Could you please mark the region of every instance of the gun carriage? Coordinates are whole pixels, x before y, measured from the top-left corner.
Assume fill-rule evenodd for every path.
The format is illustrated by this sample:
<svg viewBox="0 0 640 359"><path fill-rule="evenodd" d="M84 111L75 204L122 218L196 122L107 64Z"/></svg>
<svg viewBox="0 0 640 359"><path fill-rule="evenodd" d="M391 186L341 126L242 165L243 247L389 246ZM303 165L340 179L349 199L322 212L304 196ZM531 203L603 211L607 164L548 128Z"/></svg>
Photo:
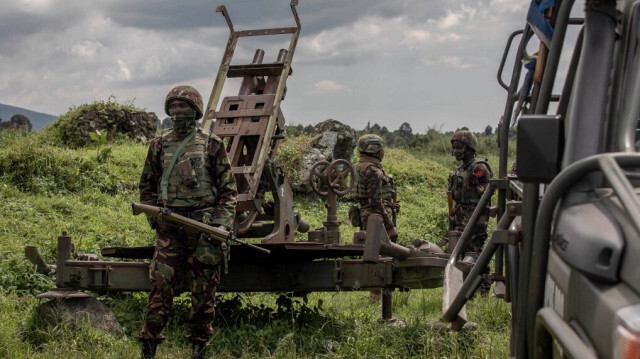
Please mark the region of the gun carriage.
<svg viewBox="0 0 640 359"><path fill-rule="evenodd" d="M433 253L422 243L410 248L394 244L389 241L380 216L370 215L367 232L355 243L346 243L341 239L337 211L337 196L347 194L353 185L353 169L348 161L341 160L331 163L323 161L315 165L311 172L310 184L317 194L326 198L327 218L322 228L309 231L309 225L294 206L292 190L275 158L279 144L285 139L285 120L279 105L286 95L286 81L292 73L292 61L301 28L296 8L298 0L292 0L291 7L296 26L289 27L236 31L225 7L220 5L216 10L224 16L230 32L226 47L205 112L202 127L224 140L238 188L238 199L235 228L231 234L198 223L176 222L181 225L217 238L249 239L256 244L231 244L231 257L218 292L290 292L371 290L382 289L386 291L441 287L443 269L449 256ZM101 252L102 256L126 259L105 261L93 256L72 257L73 247L71 237L64 233L58 237L57 261L55 265L46 264L34 246L26 249L27 257L44 273L56 269L56 289L42 294L40 298L63 298L89 296L85 292L147 291L151 289L148 277L148 260L153 256L154 246L105 248ZM231 65L239 38L290 34L289 48L278 51L275 63L264 63L265 51L257 48L250 64ZM142 212L173 221L179 217L159 208L145 208L133 203L134 214ZM216 110L227 79L242 79L237 96L224 97ZM391 295L383 299L383 318L391 318ZM296 233L309 232L307 241L295 241ZM273 201L267 201L267 193L271 194Z"/></svg>

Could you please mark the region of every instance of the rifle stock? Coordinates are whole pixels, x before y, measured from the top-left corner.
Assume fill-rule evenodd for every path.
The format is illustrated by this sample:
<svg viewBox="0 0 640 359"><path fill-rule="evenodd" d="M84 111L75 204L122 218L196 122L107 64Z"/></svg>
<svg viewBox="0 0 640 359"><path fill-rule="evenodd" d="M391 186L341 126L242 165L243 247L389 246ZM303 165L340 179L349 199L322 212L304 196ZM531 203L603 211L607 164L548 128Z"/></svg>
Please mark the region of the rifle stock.
<svg viewBox="0 0 640 359"><path fill-rule="evenodd" d="M270 251L264 248L239 240L229 231L223 230L172 212L170 209L149 205L137 203L132 203L132 210L134 215L138 215L142 213L152 217L183 226L207 235L212 239L221 244L229 240L262 252L266 254L270 254Z"/></svg>

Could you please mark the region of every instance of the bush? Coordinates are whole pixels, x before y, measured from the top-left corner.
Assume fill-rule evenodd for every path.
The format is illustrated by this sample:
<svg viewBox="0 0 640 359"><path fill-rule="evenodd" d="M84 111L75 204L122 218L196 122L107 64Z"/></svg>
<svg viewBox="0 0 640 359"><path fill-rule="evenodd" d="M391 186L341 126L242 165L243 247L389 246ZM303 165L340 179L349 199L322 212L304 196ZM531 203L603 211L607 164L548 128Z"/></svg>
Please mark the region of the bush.
<svg viewBox="0 0 640 359"><path fill-rule="evenodd" d="M5 182L13 184L22 191L45 195L68 193L77 193L88 188L94 188L104 193L115 194L134 188L137 184L127 183L116 175L109 162L104 156L91 157L84 153L64 149L50 145L44 136L25 136L21 140L9 141L6 146L0 150L0 175Z"/></svg>
<svg viewBox="0 0 640 359"><path fill-rule="evenodd" d="M122 136L139 139L144 142L153 138L157 130L157 117L152 113L148 113L131 105L122 105L110 100L106 102L101 101L70 108L68 112L61 116L50 126L46 128L57 144L74 148L84 147L93 144L89 133L104 133L109 142Z"/></svg>
<svg viewBox="0 0 640 359"><path fill-rule="evenodd" d="M297 137L287 137L279 147L276 157L284 172L287 179L291 183L301 180L299 170L303 164L303 157L305 150L309 148L312 140L312 137L305 135L301 135Z"/></svg>

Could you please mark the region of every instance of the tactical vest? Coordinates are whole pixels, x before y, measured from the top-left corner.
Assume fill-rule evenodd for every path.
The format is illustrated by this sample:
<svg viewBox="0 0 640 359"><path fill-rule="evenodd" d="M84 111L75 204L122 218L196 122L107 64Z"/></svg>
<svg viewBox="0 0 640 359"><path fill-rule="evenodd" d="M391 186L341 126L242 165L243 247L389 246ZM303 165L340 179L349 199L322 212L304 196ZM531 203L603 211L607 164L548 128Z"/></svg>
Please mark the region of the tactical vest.
<svg viewBox="0 0 640 359"><path fill-rule="evenodd" d="M477 164L484 164L489 171L489 176L492 177L492 170L488 163L485 161L474 159L469 165L465 166L463 165L459 166L455 172L451 174L449 179L450 183L449 189L453 195L453 200L459 205L477 204L481 197L474 191L470 190L472 171Z"/></svg>
<svg viewBox="0 0 640 359"><path fill-rule="evenodd" d="M391 177L387 175L379 164L372 162L358 162L355 166L355 184L354 188L355 190L352 195L362 206L367 206L369 199L362 174L371 166L378 168L383 174L381 189L381 198L384 204L393 204L396 192L395 186Z"/></svg>
<svg viewBox="0 0 640 359"><path fill-rule="evenodd" d="M163 136L163 145L161 158L163 171L171 170L168 180L167 193L167 206L174 207L199 207L203 203L214 203L217 194L211 174L211 164L208 158L207 148L208 136L199 129L192 140L186 143L175 163L171 169L168 168L182 140L176 137L172 130ZM159 182L158 187L158 193L163 193Z"/></svg>

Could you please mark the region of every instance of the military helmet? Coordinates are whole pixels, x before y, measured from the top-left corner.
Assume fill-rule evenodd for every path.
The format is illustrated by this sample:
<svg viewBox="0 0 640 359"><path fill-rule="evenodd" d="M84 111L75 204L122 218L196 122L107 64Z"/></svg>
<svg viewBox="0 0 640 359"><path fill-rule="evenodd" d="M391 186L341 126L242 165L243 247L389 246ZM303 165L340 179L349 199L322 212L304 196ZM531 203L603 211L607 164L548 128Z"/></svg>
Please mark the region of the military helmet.
<svg viewBox="0 0 640 359"><path fill-rule="evenodd" d="M475 152L478 144L476 136L471 132L466 130L460 130L456 132L455 132L451 139L452 144L456 141L463 143L465 145L473 151Z"/></svg>
<svg viewBox="0 0 640 359"><path fill-rule="evenodd" d="M372 155L376 155L380 153L384 146L384 140L380 137L376 135L371 134L367 134L360 137L358 141L357 148L358 152L367 154Z"/></svg>
<svg viewBox="0 0 640 359"><path fill-rule="evenodd" d="M183 85L173 87L167 95L165 101L165 113L170 116L169 111L169 106L171 101L175 100L179 100L184 101L190 104L196 111L196 120L200 119L203 115L203 101L202 97L198 91L194 87Z"/></svg>

